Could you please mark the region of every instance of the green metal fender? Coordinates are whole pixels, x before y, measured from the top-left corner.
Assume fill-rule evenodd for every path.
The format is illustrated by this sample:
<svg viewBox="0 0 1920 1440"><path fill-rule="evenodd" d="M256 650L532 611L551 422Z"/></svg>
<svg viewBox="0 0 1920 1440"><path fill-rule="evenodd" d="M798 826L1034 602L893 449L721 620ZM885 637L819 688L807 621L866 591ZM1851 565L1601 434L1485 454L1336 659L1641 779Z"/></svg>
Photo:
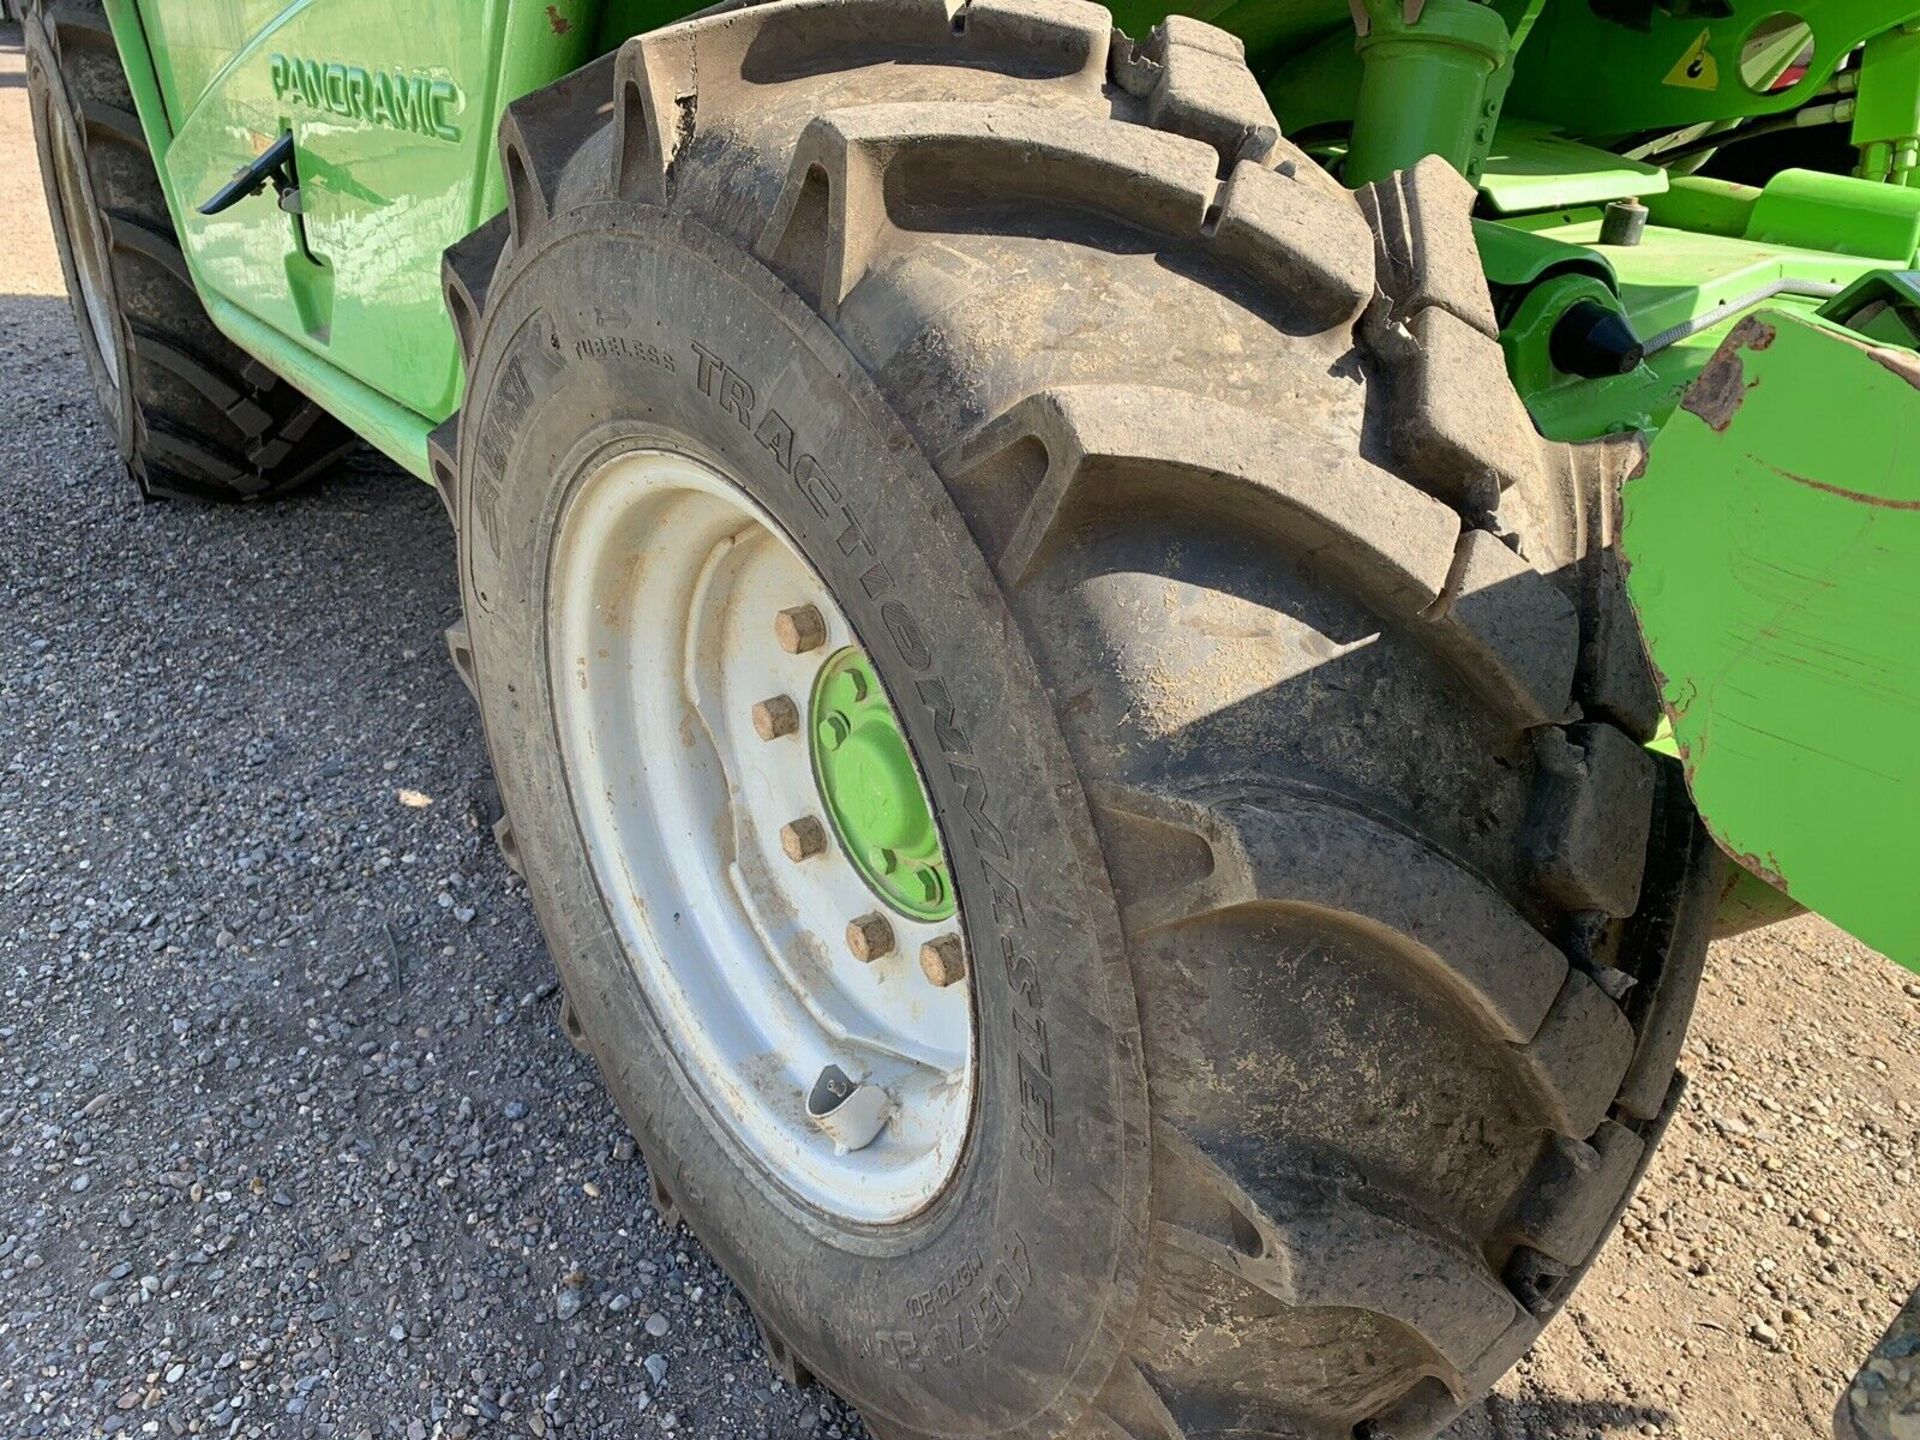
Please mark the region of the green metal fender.
<svg viewBox="0 0 1920 1440"><path fill-rule="evenodd" d="M1907 868L1920 842L1920 358L1909 349L1884 348L1812 316L1766 308L1735 325L1658 436L1642 474L1625 487L1623 541L1629 584L1693 796L1717 841L1743 865L1903 964L1920 970L1920 890Z"/></svg>

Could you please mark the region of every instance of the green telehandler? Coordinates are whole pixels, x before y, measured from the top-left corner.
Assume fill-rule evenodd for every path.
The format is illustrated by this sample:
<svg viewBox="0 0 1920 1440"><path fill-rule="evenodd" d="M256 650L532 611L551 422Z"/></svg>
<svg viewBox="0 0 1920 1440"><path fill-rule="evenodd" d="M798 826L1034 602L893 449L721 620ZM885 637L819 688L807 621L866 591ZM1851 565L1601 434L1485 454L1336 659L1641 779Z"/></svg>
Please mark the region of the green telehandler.
<svg viewBox="0 0 1920 1440"><path fill-rule="evenodd" d="M830 1384L884 1437L1409 1437L1434 1435L1521 1356L1580 1279L1631 1193L1682 1092L1676 1067L1709 939L1811 907L1903 963L1920 964L1920 900L1907 873L1920 818L1920 0L1209 0L1192 16L1125 0L776 0L689 12L666 0L28 0L25 35L41 164L85 357L125 465L146 496L261 502L309 482L357 435L439 489L457 532L463 617L447 640L480 709L503 803L499 847L526 879L564 986L563 1027L597 1063L642 1147L662 1215L686 1224L739 1282L781 1375ZM1882 1364L1841 1398L1842 1433L1880 1434L1906 1397Z"/></svg>

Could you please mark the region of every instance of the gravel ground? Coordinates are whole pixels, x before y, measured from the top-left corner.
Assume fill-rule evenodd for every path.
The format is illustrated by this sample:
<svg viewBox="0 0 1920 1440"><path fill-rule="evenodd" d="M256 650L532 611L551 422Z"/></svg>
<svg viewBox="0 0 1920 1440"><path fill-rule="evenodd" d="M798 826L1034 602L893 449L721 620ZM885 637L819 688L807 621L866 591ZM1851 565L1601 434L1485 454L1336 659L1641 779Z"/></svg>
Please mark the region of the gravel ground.
<svg viewBox="0 0 1920 1440"><path fill-rule="evenodd" d="M372 456L345 465L316 492L269 510L143 505L117 466L86 381L44 219L15 28L0 44L0 367L10 399L0 438L0 1193L0 1435L190 1434L803 1436L865 1433L836 1400L776 1383L734 1289L685 1232L663 1232L631 1141L591 1067L558 1032L556 986L524 893L484 834L489 788L476 714L446 659L441 632L458 612L451 535L435 495Z"/></svg>
<svg viewBox="0 0 1920 1440"><path fill-rule="evenodd" d="M371 456L344 465L317 493L260 511L141 505L114 462L79 360L34 174L16 29L0 30L0 370L12 400L0 436L0 1266L0 1435L484 1435L864 1436L857 1418L819 1390L796 1395L772 1380L733 1288L685 1233L665 1233L646 1200L645 1171L589 1065L559 1035L552 975L523 893L484 836L489 791L476 719L440 648L456 604L450 536L434 496ZM1458 1440L1631 1435L1796 1437L1821 1432L1838 1390L1919 1273L1913 1008L1920 986L1817 920L1717 947L1688 1064L1697 1083L1647 1186L1574 1307L1494 1398L1457 1425Z"/></svg>

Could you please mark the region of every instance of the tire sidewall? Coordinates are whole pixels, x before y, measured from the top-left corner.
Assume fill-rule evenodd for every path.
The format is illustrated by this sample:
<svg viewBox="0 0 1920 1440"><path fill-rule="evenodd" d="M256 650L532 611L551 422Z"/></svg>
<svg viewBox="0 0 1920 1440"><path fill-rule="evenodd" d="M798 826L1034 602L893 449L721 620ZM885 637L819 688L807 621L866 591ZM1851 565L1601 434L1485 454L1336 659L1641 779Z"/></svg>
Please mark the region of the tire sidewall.
<svg viewBox="0 0 1920 1440"><path fill-rule="evenodd" d="M700 226L645 208L604 203L577 210L507 258L494 282L461 428L459 500L463 588L490 748L543 928L602 1071L663 1184L770 1328L886 1434L1060 1434L1104 1382L1130 1324L1145 1256L1149 1138L1138 1016L1110 887L1080 784L1033 662L987 565L927 460L827 325L752 258ZM678 448L729 474L778 522L832 588L877 667L922 765L956 881L972 964L978 1082L969 1148L949 1188L927 1211L896 1227L852 1229L802 1206L741 1154L673 1054L606 914L561 772L545 621L550 553L568 498L600 462L632 448Z"/></svg>
<svg viewBox="0 0 1920 1440"><path fill-rule="evenodd" d="M68 90L45 21L37 8L29 8L23 21L29 96L39 166L54 238L80 348L103 416L112 431L122 463L130 462L135 442L135 419L129 387L113 382L84 306L72 231L74 224L104 224L93 181L83 119ZM93 216L77 217L67 214L57 179L53 146L59 142L54 126L69 126L75 143L77 174L95 208ZM98 280L118 351L116 368L123 381L131 374L131 349L110 263Z"/></svg>

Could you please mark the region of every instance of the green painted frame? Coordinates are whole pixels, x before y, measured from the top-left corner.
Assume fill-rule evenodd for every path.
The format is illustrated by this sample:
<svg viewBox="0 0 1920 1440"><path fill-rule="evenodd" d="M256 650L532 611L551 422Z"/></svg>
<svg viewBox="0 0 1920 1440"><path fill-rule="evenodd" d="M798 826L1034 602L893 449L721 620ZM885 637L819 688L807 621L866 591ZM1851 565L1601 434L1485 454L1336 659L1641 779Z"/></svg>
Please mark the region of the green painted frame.
<svg viewBox="0 0 1920 1440"><path fill-rule="evenodd" d="M1655 443L1643 474L1625 486L1623 541L1630 596L1641 618L1689 785L1716 840L1748 869L1907 966L1920 970L1920 898L1905 869L1920 840L1920 423L1920 356L1874 344L1814 315L1764 307L1735 324Z"/></svg>

